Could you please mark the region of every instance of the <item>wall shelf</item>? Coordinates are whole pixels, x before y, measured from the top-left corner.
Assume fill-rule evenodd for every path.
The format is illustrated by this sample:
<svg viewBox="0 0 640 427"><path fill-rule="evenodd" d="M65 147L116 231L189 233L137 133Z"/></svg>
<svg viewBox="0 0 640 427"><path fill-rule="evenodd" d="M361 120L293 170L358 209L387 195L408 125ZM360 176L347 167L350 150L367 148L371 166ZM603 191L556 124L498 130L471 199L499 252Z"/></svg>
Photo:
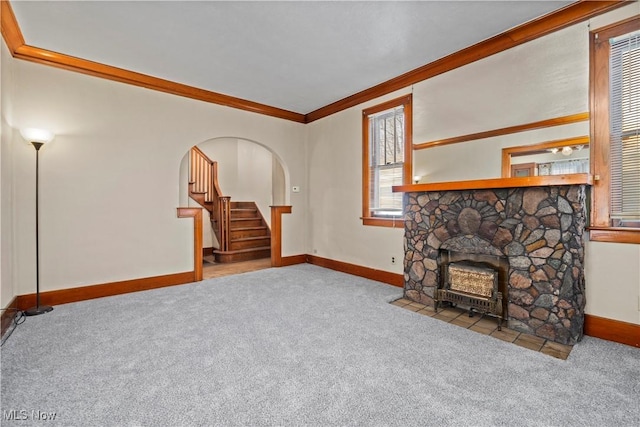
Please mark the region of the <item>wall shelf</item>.
<svg viewBox="0 0 640 427"><path fill-rule="evenodd" d="M471 190L480 189L515 188L524 187L556 186L575 185L593 185L593 176L589 174L583 173L581 174L558 175L546 176L518 177L487 179L430 183L393 186L393 192L419 192L442 191Z"/></svg>

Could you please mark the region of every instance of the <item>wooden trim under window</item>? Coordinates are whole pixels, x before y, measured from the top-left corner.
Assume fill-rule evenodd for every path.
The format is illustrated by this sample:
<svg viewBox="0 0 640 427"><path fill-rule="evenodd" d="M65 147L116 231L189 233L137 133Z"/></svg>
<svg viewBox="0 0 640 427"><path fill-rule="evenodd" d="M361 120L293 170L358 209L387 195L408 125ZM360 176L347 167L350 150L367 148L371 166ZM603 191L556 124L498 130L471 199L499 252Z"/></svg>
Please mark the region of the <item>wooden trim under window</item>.
<svg viewBox="0 0 640 427"><path fill-rule="evenodd" d="M369 121L368 117L373 114L379 113L402 105L404 109L404 152L403 175L403 185L411 184L412 180L412 165L413 161L412 138L412 95L409 94L366 109L362 111L362 133L363 137L362 150L362 215L363 225L391 227L395 227L397 222L403 223L401 218L380 218L372 216L369 206L370 181L369 154Z"/></svg>
<svg viewBox="0 0 640 427"><path fill-rule="evenodd" d="M397 218L391 218L369 217L362 217L363 225L373 226L377 226L395 228L404 228L404 219L402 216Z"/></svg>
<svg viewBox="0 0 640 427"><path fill-rule="evenodd" d="M640 229L638 228L605 227L590 226L588 227L590 240L594 241L618 243L625 243L640 244Z"/></svg>
<svg viewBox="0 0 640 427"><path fill-rule="evenodd" d="M610 146L609 125L609 62L610 50L609 39L618 36L632 32L640 29L640 15L590 32L590 98L591 120L591 170L594 177L594 184L591 191L591 202L590 239L596 241L626 243L640 243L640 228L623 228L611 226L610 209L610 189L611 185L609 156Z"/></svg>

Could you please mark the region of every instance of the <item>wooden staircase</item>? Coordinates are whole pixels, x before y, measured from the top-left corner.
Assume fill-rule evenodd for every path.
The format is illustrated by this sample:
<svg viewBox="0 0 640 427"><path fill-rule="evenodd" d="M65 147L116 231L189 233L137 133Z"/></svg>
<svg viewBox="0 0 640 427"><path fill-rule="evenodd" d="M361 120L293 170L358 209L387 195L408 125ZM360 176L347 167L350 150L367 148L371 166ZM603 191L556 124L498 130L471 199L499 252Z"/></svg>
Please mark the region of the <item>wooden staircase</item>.
<svg viewBox="0 0 640 427"><path fill-rule="evenodd" d="M189 196L209 211L213 229L220 246L212 252L217 263L229 263L270 257L271 253L270 229L260 212L255 202L232 202L230 197L222 195L217 180L217 162L211 161L198 147L192 147L190 154L190 169Z"/></svg>
<svg viewBox="0 0 640 427"><path fill-rule="evenodd" d="M270 231L263 217L254 202L231 202L229 230L229 246L227 251L214 250L215 261L221 263L242 261L270 257L271 253L270 248Z"/></svg>

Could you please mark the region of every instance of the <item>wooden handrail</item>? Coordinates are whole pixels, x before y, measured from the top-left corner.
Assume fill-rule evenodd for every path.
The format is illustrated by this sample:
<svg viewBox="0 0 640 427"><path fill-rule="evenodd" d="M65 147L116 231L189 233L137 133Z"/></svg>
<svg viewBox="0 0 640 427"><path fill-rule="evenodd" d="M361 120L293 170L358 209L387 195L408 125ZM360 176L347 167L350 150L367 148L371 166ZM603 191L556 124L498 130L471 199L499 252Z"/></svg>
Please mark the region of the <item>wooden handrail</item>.
<svg viewBox="0 0 640 427"><path fill-rule="evenodd" d="M230 235L230 224L231 204L229 196L222 196L217 200L219 200L218 209L218 229L219 235L220 251L229 251Z"/></svg>
<svg viewBox="0 0 640 427"><path fill-rule="evenodd" d="M212 221L216 223L214 231L220 244L220 250L227 251L229 247L230 235L230 196L224 196L220 188L218 180L218 165L216 161L212 161L208 156L197 147L194 146L190 151L190 172L189 176L190 190L190 194L194 200L198 201L210 212Z"/></svg>

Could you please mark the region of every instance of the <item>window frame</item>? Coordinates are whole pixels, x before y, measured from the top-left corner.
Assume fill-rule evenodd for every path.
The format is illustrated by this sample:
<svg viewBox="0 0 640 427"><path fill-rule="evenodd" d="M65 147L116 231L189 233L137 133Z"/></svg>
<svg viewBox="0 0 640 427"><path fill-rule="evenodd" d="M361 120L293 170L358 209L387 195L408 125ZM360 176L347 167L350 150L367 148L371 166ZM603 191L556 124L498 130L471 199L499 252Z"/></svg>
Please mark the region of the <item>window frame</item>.
<svg viewBox="0 0 640 427"><path fill-rule="evenodd" d="M611 226L610 209L610 179L609 156L610 145L609 130L609 60L610 54L609 39L636 31L640 29L640 14L636 16L590 32L590 91L591 127L591 169L594 176L594 183L591 190L591 214L589 230L590 234L590 240L596 241L640 244L640 228Z"/></svg>
<svg viewBox="0 0 640 427"><path fill-rule="evenodd" d="M403 216L387 218L373 216L369 204L369 195L371 187L370 176L371 169L369 166L370 148L369 133L369 115L376 114L391 109L402 106L404 117L404 149L403 176L402 185L412 184L413 141L412 134L412 95L411 94L396 98L366 109L362 110L362 205L362 217L363 225L400 228L405 226Z"/></svg>

